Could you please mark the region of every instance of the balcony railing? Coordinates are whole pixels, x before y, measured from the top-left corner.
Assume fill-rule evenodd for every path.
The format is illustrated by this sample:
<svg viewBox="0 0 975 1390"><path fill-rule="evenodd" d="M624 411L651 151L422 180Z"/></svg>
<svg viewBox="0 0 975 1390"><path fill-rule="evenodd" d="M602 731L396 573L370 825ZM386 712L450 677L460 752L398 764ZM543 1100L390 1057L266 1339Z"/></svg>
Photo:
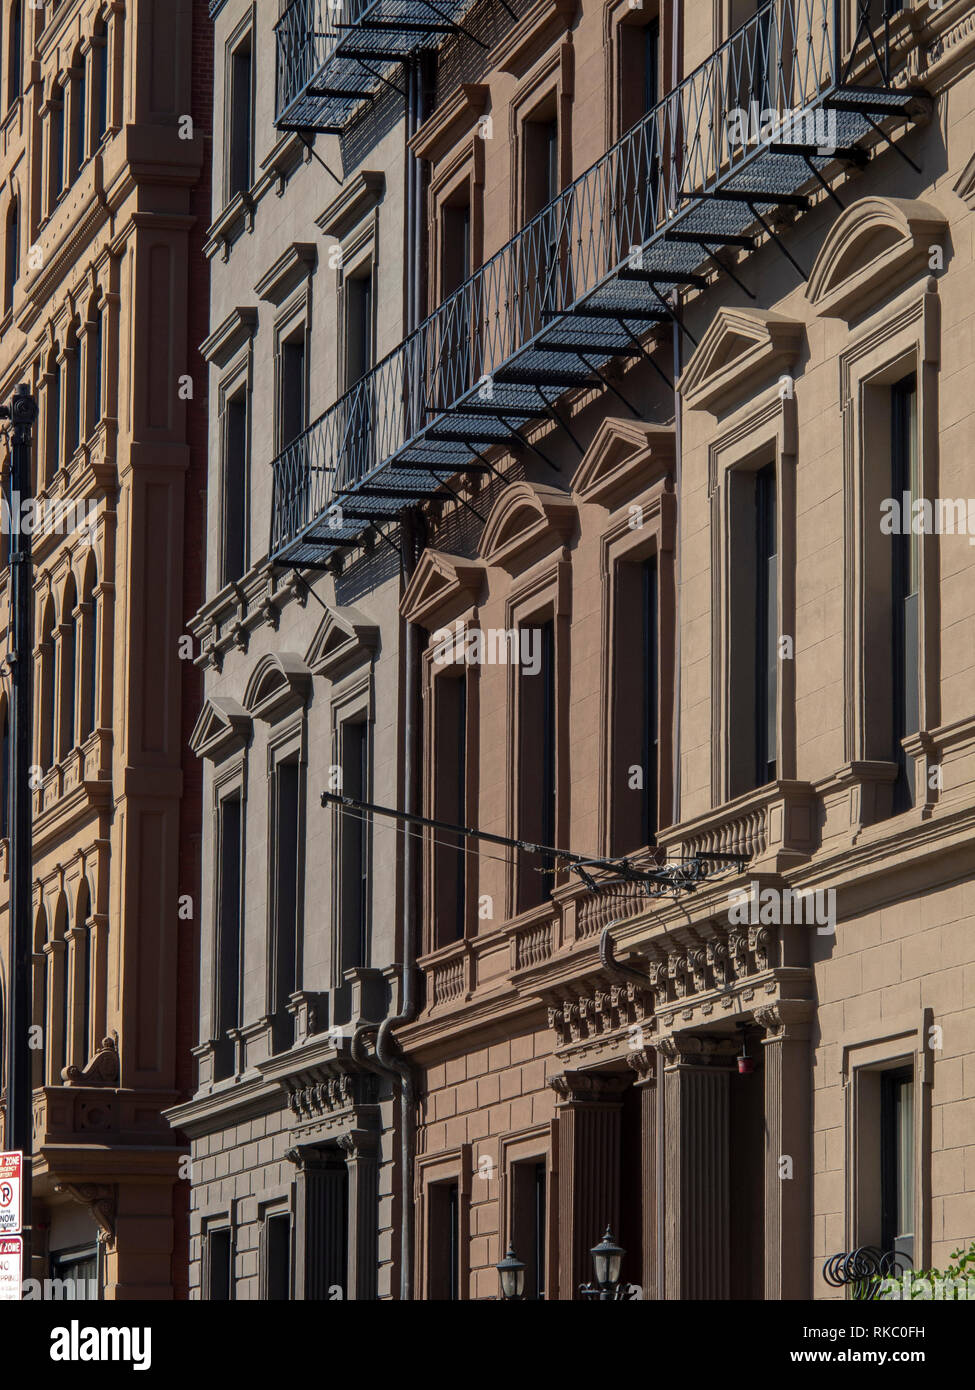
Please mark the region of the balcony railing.
<svg viewBox="0 0 975 1390"><path fill-rule="evenodd" d="M913 95L879 86L840 87L839 5L833 0L772 0L493 256L413 332L275 459L271 556L310 568L324 563L331 549L354 541L371 523L394 518L408 502L434 494L452 473L485 467L485 451L520 441L522 427L551 413L556 398L573 389L602 387L601 370L612 358L636 355L649 329L672 316L681 287L700 284L718 246L754 247L759 231L770 232L763 216L783 202L802 207L810 200L798 190L818 179L837 157L851 159L885 116L911 118ZM773 128L748 130L753 111L781 113Z"/></svg>
<svg viewBox="0 0 975 1390"><path fill-rule="evenodd" d="M475 0L292 0L276 25L276 124L279 129L340 130L362 101L370 99L383 82L383 71L392 62L409 57L421 49L438 46L448 34L456 31L465 12L471 8Z"/></svg>

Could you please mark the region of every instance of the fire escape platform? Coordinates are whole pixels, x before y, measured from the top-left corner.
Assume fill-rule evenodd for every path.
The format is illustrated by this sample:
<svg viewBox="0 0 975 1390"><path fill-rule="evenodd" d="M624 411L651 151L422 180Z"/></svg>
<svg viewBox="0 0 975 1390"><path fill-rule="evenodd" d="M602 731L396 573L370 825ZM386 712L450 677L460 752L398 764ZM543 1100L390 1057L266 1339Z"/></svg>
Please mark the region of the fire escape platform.
<svg viewBox="0 0 975 1390"><path fill-rule="evenodd" d="M280 564L324 566L335 549L361 538L373 516L393 519L408 503L436 494L443 477L485 469L484 450L522 448L524 425L553 419L555 404L564 393L607 388L599 372L620 358L645 356L647 335L679 316L680 296L736 264L714 259L718 247L738 252L735 279L760 243L793 258L783 242L789 224L819 195L836 197L831 180L844 167L862 164L892 139L888 122L918 122L930 105L923 92L843 85L834 80L832 47L824 47L815 87L798 114L744 148L685 146L679 162L673 159L672 129L695 131L694 140L720 117L704 108L714 87L708 64L726 63L735 43L759 24L752 20L705 63L485 264L341 401L306 431L310 442L275 461L276 502L271 557ZM323 462L313 490L302 450ZM333 443L315 452L310 438L318 429ZM332 527L323 519L339 503L343 524ZM424 470L424 486L410 487L417 469ZM401 11L423 8L403 1ZM740 75L728 90L741 91Z"/></svg>

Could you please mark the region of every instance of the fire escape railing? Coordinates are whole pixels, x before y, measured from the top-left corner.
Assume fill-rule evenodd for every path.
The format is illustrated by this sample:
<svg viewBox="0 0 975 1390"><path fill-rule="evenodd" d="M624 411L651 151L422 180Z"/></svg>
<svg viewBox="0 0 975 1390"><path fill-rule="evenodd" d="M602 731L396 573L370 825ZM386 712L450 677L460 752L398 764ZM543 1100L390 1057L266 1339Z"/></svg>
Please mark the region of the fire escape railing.
<svg viewBox="0 0 975 1390"><path fill-rule="evenodd" d="M471 8L475 0L291 0L275 26L276 56L275 123L279 129L340 129L361 101L371 99L384 80L382 74L387 65L422 48L438 46L448 33L456 32L465 12Z"/></svg>
<svg viewBox="0 0 975 1390"><path fill-rule="evenodd" d="M836 151L821 147L830 131L812 118L838 86L840 51L835 0L771 0L438 307L423 323L275 458L271 558L313 563L303 539L322 550L356 539L373 516L389 515L479 459L492 445L519 442L524 423L552 416L555 399L572 387L599 386L601 367L614 356L639 354L641 334L672 315L670 292L701 281L698 272L717 245L747 245L758 204L804 201L794 190L820 174ZM872 116L856 117L843 100L835 142L847 147L876 127ZM781 113L773 128L755 131L754 111ZM777 151L776 177L757 162ZM864 109L880 116L887 108L875 101Z"/></svg>

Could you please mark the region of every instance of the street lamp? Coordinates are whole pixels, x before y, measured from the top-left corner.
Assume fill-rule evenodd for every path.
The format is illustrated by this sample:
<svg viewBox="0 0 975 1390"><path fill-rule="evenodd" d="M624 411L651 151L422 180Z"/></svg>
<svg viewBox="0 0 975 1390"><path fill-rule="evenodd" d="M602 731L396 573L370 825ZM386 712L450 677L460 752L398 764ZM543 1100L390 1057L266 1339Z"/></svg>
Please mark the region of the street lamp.
<svg viewBox="0 0 975 1390"><path fill-rule="evenodd" d="M591 1249L594 1268L594 1283L580 1286L580 1293L587 1298L595 1298L601 1301L624 1301L633 1298L634 1294L627 1285L620 1283L621 1266L625 1250L615 1242L610 1226L608 1226L601 1241Z"/></svg>
<svg viewBox="0 0 975 1390"><path fill-rule="evenodd" d="M501 1296L504 1301L524 1301L525 1276L526 1265L517 1258L513 1245L510 1241L506 1257L496 1265L501 1285Z"/></svg>

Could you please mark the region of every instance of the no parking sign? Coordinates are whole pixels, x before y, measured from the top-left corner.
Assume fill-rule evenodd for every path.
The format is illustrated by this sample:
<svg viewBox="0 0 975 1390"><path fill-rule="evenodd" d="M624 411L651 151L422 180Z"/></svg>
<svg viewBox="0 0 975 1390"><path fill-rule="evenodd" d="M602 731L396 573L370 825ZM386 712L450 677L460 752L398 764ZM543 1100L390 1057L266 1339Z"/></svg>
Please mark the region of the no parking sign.
<svg viewBox="0 0 975 1390"><path fill-rule="evenodd" d="M0 1301L19 1301L22 1296L22 1277L23 1237L19 1236L0 1237Z"/></svg>
<svg viewBox="0 0 975 1390"><path fill-rule="evenodd" d="M21 1229L21 1203L23 1160L22 1151L8 1151L0 1153L0 1236L17 1234Z"/></svg>

